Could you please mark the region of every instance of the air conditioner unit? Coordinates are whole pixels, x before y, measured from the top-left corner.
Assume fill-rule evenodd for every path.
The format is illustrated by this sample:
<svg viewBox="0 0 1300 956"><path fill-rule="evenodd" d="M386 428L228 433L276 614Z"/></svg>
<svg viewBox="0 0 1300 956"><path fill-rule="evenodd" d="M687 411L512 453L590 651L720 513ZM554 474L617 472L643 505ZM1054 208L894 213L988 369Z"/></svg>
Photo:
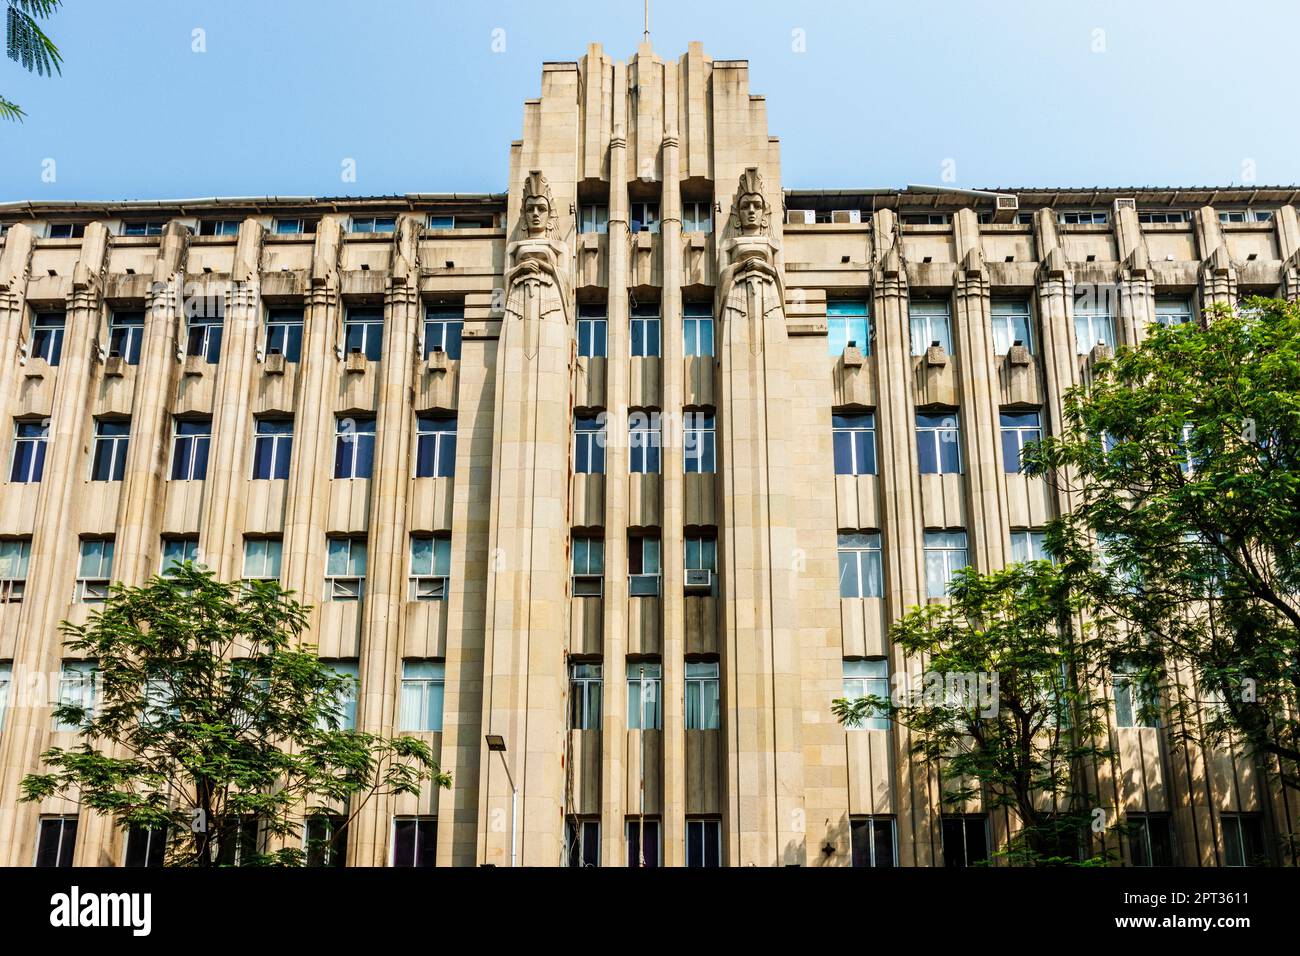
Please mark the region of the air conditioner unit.
<svg viewBox="0 0 1300 956"><path fill-rule="evenodd" d="M836 210L832 212L832 223L848 223L857 224L861 222L861 211L857 209L850 209L846 210Z"/></svg>
<svg viewBox="0 0 1300 956"><path fill-rule="evenodd" d="M787 211L787 224L815 224L816 220L816 215L815 210L807 209L791 209Z"/></svg>
<svg viewBox="0 0 1300 956"><path fill-rule="evenodd" d="M712 571L707 569L687 569L685 573L685 588L690 591L711 590L712 586Z"/></svg>
<svg viewBox="0 0 1300 956"><path fill-rule="evenodd" d="M1117 198L1114 202L1114 208L1117 210L1126 208L1131 209L1136 209L1136 201L1132 198Z"/></svg>

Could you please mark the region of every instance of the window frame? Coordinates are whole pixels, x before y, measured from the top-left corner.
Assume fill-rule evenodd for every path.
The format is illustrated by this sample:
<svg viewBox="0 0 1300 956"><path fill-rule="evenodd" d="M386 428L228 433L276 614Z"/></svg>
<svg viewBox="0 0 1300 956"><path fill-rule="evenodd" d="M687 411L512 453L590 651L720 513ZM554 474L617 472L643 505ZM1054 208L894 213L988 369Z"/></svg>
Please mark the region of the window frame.
<svg viewBox="0 0 1300 956"><path fill-rule="evenodd" d="M302 349L305 332L305 320L304 309L297 307L271 307L266 310L264 322L264 340L263 347L265 355L280 354L285 362L297 364L301 361Z"/></svg>
<svg viewBox="0 0 1300 956"><path fill-rule="evenodd" d="M604 537L590 535L573 535L571 543L571 597L603 597L604 559ZM596 552L596 562L593 567L593 546Z"/></svg>
<svg viewBox="0 0 1300 956"><path fill-rule="evenodd" d="M444 724L446 685L446 666L444 660L421 658L403 658L398 703L398 731L404 733L442 733Z"/></svg>
<svg viewBox="0 0 1300 956"><path fill-rule="evenodd" d="M884 599L882 535L878 530L849 531L837 534L837 559L839 571L839 594L841 599ZM846 573L850 571L851 564L853 587L847 589L857 593L845 593L850 579L846 579Z"/></svg>
<svg viewBox="0 0 1300 956"><path fill-rule="evenodd" d="M92 536L79 538L77 576L75 580L74 603L102 603L107 600L112 577L115 546L115 538L103 536ZM99 548L94 575L86 574L86 563L88 556L85 549L88 544L99 544Z"/></svg>
<svg viewBox="0 0 1300 956"><path fill-rule="evenodd" d="M453 478L455 474L455 464L457 444L457 416L438 413L421 413L416 416L415 478ZM440 422L445 427L434 427Z"/></svg>
<svg viewBox="0 0 1300 956"><path fill-rule="evenodd" d="M172 416L172 453L169 472L169 481L202 481L206 479L206 469L211 448L212 430L212 418L197 418ZM185 426L206 426L206 431L183 433Z"/></svg>
<svg viewBox="0 0 1300 956"><path fill-rule="evenodd" d="M687 301L683 303L683 357L713 357L715 353L714 331L715 331L714 317L711 303ZM707 351L704 350L706 337L707 339Z"/></svg>
<svg viewBox="0 0 1300 956"><path fill-rule="evenodd" d="M119 355L128 365L138 366L140 362L145 323L145 313L141 310L110 310L108 326L108 342L107 353L109 357Z"/></svg>
<svg viewBox="0 0 1300 956"><path fill-rule="evenodd" d="M451 536L446 534L414 532L410 534L408 548L408 599L412 601L445 601L449 599L451 568ZM429 564L427 573L422 567L417 567L417 542L429 542Z"/></svg>
<svg viewBox="0 0 1300 956"><path fill-rule="evenodd" d="M695 409L689 409L684 412L683 421L683 474L717 474L717 421L715 412Z"/></svg>
<svg viewBox="0 0 1300 956"><path fill-rule="evenodd" d="M94 421L94 430L91 453L91 471L90 480L108 482L123 481L131 434L131 422L130 418L106 417L96 417ZM96 477L101 470L97 465L102 459L101 447L107 447L107 477ZM125 425L125 432L118 434L104 434L101 430L108 426Z"/></svg>
<svg viewBox="0 0 1300 956"><path fill-rule="evenodd" d="M962 452L962 431L959 410L917 410L915 414L915 426L917 449L918 473L922 475L931 474L940 475L951 474L964 475L964 456ZM955 463L945 459L943 451L946 444L952 445L956 459ZM927 469L926 446L932 446L930 453L935 467L932 471Z"/></svg>
<svg viewBox="0 0 1300 956"><path fill-rule="evenodd" d="M832 412L832 437L835 474L849 476L876 475L878 464L876 433L875 411L843 410ZM849 471L841 470L841 461L846 458ZM869 461L859 461L860 457Z"/></svg>
<svg viewBox="0 0 1300 956"><path fill-rule="evenodd" d="M950 300L942 298L920 298L909 301L908 310L911 356L916 357L925 356L936 340L947 355L955 355L952 331L952 310ZM924 329L924 334L918 338L918 327ZM942 319L942 323L936 323L937 319ZM924 343L918 346L918 341Z"/></svg>
<svg viewBox="0 0 1300 956"><path fill-rule="evenodd" d="M663 691L662 662L634 659L628 661L626 670L627 692L627 730L663 730ZM647 721L653 722L647 727Z"/></svg>
<svg viewBox="0 0 1300 956"><path fill-rule="evenodd" d="M995 355L1000 356L1006 355L1016 342L1016 323L1023 320L1024 336L1022 344L1031 355L1036 354L1033 325L1033 313L1029 298L1000 297L991 300L990 311ZM1000 340L1006 345L999 344Z"/></svg>
<svg viewBox="0 0 1300 956"><path fill-rule="evenodd" d="M349 602L363 600L368 559L367 542L364 536L344 535L327 535L327 561L325 571L324 600L331 602L340 601ZM336 542L347 542L344 573L331 573L331 563L338 551L334 550Z"/></svg>
<svg viewBox="0 0 1300 956"><path fill-rule="evenodd" d="M575 474L605 474L607 437L607 418L604 412L575 412L573 418L573 464Z"/></svg>
<svg viewBox="0 0 1300 956"><path fill-rule="evenodd" d="M462 353L463 335L465 320L463 306L450 306L426 305L423 323L423 357L427 359L432 352L443 352L449 360L460 360Z"/></svg>
<svg viewBox="0 0 1300 956"><path fill-rule="evenodd" d="M685 661L684 696L684 725L686 730L721 730L721 689L719 660L689 660Z"/></svg>
<svg viewBox="0 0 1300 956"><path fill-rule="evenodd" d="M289 478L294 434L294 419L272 415L261 415L255 417L252 480L284 480ZM264 444L270 448L266 475L259 474L259 463L262 459L261 449ZM264 425L272 426L277 425L288 425L287 431L261 431Z"/></svg>
<svg viewBox="0 0 1300 956"><path fill-rule="evenodd" d="M67 329L67 320L66 311L60 310L42 309L33 312L29 329L29 344L28 355L33 358L42 358L51 367L60 366L62 349Z"/></svg>
<svg viewBox="0 0 1300 956"><path fill-rule="evenodd" d="M346 307L343 333L344 333L343 347L345 354L363 354L368 362L381 361L383 354L385 331L384 311L382 307L355 305ZM360 345L356 346L352 344L354 330L360 332Z"/></svg>
<svg viewBox="0 0 1300 956"><path fill-rule="evenodd" d="M948 587L951 583L956 572L971 565L970 560L969 537L964 529L925 530L923 542L923 556L925 561L927 598L948 598ZM930 573L932 555L941 556L945 575L941 594L934 593L935 589ZM962 546L958 547L954 544L937 542L940 535L955 540L957 535L961 535ZM957 559L955 555L963 555L963 563L959 565L954 563Z"/></svg>
<svg viewBox="0 0 1300 956"><path fill-rule="evenodd" d="M377 420L375 416L344 415L335 415L336 428L335 432L334 467L333 480L369 479L373 477L375 447L377 440ZM344 425L348 422L352 423L350 428Z"/></svg>
<svg viewBox="0 0 1300 956"><path fill-rule="evenodd" d="M9 479L10 483L38 483L42 481L45 461L48 450L50 422L49 418L38 419L14 418L13 446L11 452ZM20 435L23 427L38 427L42 433L37 435ZM20 461L24 463L26 467L19 471Z"/></svg>
<svg viewBox="0 0 1300 956"><path fill-rule="evenodd" d="M898 868L898 854L896 819L893 815L868 814L850 816L850 850L851 866L858 868ZM878 828L881 824L888 828L890 846L887 862L881 862L878 842ZM858 829L866 830L867 842L861 857L859 854L859 845L854 835ZM859 859L865 859L864 863L859 863Z"/></svg>
<svg viewBox="0 0 1300 956"><path fill-rule="evenodd" d="M30 554L32 540L30 536L0 537L0 553L12 546L16 546L16 556L0 554L0 605L22 603L25 595L25 587L30 567Z"/></svg>
<svg viewBox="0 0 1300 956"><path fill-rule="evenodd" d="M603 661L571 660L569 664L570 701L569 726L571 730L601 730L603 723Z"/></svg>
<svg viewBox="0 0 1300 956"><path fill-rule="evenodd" d="M720 868L722 864L722 825L721 818L715 816L699 817L687 816L686 821L686 841L685 866L689 868ZM693 860L693 843L697 846L700 855ZM710 852L712 848L714 862L710 863Z"/></svg>

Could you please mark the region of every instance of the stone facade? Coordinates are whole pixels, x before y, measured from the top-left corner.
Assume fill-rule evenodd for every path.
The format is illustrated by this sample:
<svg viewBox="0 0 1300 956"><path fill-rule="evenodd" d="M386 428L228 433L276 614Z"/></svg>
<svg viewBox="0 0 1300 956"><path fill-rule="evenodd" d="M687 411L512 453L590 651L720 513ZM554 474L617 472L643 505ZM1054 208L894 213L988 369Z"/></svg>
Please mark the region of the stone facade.
<svg viewBox="0 0 1300 956"><path fill-rule="evenodd" d="M0 534L26 565L21 589L0 605L0 664L13 676L0 739L0 865L32 864L43 820L77 816L75 803L17 804L18 785L45 747L73 740L19 684L64 667L58 621L86 619L83 540L113 540L112 579L137 584L160 569L165 542L188 541L223 578L245 575L247 541L279 541L279 579L313 605L311 641L359 674L358 726L384 734L404 729L402 673L413 662L440 664L442 711L426 735L454 788L367 806L348 833L348 865L393 863L395 818L433 820L437 865L510 865L566 863L578 832L586 860L619 867L636 858L628 827L663 864L846 866L875 821L898 866L945 864L938 781L899 727L845 731L830 715L851 665L884 661L889 674L905 665L885 637L889 622L927 596L927 533L964 533L967 560L983 571L1001 566L1069 500L1005 464L1002 414L1037 413L1044 430L1060 421L1063 394L1107 347L1137 341L1156 312L1300 291L1300 227L1294 190L781 190L780 153L743 61L711 60L696 43L679 60L663 60L646 44L624 63L591 46L580 62L545 64L540 98L527 101L505 193L324 200L215 200L150 203L20 203L0 207L0 418L6 429L49 421L40 481L20 481L18 443L0 489ZM1169 825L1172 855L1185 865L1231 864L1245 826L1270 838L1291 831L1300 808L1279 794L1271 770L1240 753L1174 749L1168 728L1113 727L1114 762L1094 769L1103 803ZM842 597L838 534L879 541L873 595ZM873 416L872 467L837 475L833 416ZM101 819L81 814L72 862L120 866L125 837ZM959 422L957 469L932 469L917 434L918 410ZM328 537L366 544L363 595L354 601L326 556ZM257 479L260 422L293 421L289 467ZM209 425L203 479L176 477L176 423ZM449 540L449 561L419 600L411 536ZM454 423L454 461L425 475L420 418ZM336 477L336 451L374 422L373 465L366 477ZM129 422L129 440L111 480L96 480L101 423ZM626 431L633 414L657 415L663 440L653 469ZM193 301L220 302L220 355L194 335ZM302 316L299 354L268 329L271 314ZM354 325L362 313L382 319L382 348L372 349ZM997 843L1009 821L971 805L972 818ZM597 453L575 429L575 413L605 424ZM570 682L576 665L599 666L601 694ZM40 316L63 317L56 363L50 334ZM504 756L487 750L485 734L504 738ZM462 322L458 346L438 321ZM1100 296L1094 322L1079 311Z"/></svg>

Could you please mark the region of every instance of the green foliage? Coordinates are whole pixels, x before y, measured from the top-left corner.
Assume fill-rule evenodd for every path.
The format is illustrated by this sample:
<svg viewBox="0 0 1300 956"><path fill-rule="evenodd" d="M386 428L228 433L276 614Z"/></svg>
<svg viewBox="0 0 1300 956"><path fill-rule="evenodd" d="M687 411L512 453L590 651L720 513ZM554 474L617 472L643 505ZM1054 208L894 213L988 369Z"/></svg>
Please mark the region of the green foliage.
<svg viewBox="0 0 1300 956"><path fill-rule="evenodd" d="M1111 652L1135 664L1143 679L1161 679L1175 739L1215 746L1232 736L1275 758L1284 783L1300 788L1296 767L1300 754L1300 306L1275 300L1252 299L1244 310L1211 309L1206 323L1154 328L1140 347L1123 349L1097 368L1091 382L1068 393L1064 434L1044 440L1025 454L1028 469L1075 493L1076 509L1049 528L1048 547L1060 554L1081 595L1121 624ZM1167 670L1188 666L1194 681L1168 679ZM1207 721L1191 719L1208 702Z"/></svg>
<svg viewBox="0 0 1300 956"><path fill-rule="evenodd" d="M333 672L308 646L298 644L309 612L274 581L222 582L206 569L187 562L137 588L115 586L108 602L83 625L62 624L69 649L98 663L93 713L78 704L56 707L56 720L81 727L78 747L44 752L47 772L27 776L22 783L23 801L38 801L56 794L74 794L85 807L112 816L120 827L168 828L168 864L210 866L232 858L240 821L257 816L263 836L292 838L292 849L240 853L241 864L300 865L306 860L297 845L303 816L356 812L375 795L418 794L425 780L450 788L450 776L440 771L427 744L414 737L389 738L340 728L345 705L355 691L353 678Z"/></svg>
<svg viewBox="0 0 1300 956"><path fill-rule="evenodd" d="M45 75L61 74L62 57L56 45L42 30L38 20L49 18L61 6L61 0L7 0L6 13L6 49L8 57L18 63L29 72ZM18 105L0 96L0 118L21 120L25 114Z"/></svg>
<svg viewBox="0 0 1300 956"><path fill-rule="evenodd" d="M912 751L940 768L946 803L960 810L969 800L982 799L985 809L1006 808L1018 818L1021 827L1011 843L997 852L1021 865L1078 865L1081 859L1098 860L1085 852L1092 800L1084 783L1088 763L1110 755L1095 742L1104 739L1106 701L1085 692L1098 664L1098 638L1071 625L1080 607L1062 570L1041 561L1014 565L983 576L970 567L957 573L949 589L950 603L914 607L892 627L891 638L910 658L926 662L922 687L912 688L887 705L878 699L835 700L832 711L841 722L853 727L884 706L912 733Z"/></svg>

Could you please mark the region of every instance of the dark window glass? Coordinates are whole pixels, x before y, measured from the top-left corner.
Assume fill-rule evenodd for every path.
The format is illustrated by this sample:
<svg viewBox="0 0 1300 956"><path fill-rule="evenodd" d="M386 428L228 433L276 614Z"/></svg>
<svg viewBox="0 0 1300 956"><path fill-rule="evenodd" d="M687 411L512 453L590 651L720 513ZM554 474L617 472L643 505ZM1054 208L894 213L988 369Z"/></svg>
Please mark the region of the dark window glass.
<svg viewBox="0 0 1300 956"><path fill-rule="evenodd" d="M945 816L942 822L943 850L946 867L966 867L988 860L986 824L983 816Z"/></svg>
<svg viewBox="0 0 1300 956"><path fill-rule="evenodd" d="M256 423L256 433L254 453L253 479L284 479L288 477L292 447L293 422L287 419L259 418Z"/></svg>
<svg viewBox="0 0 1300 956"><path fill-rule="evenodd" d="M436 820L429 818L400 818L395 821L393 866L398 867L431 867L435 865L436 836Z"/></svg>
<svg viewBox="0 0 1300 956"><path fill-rule="evenodd" d="M420 415L417 420L416 477L448 477L454 475L456 451L456 419L452 417L443 417L432 415Z"/></svg>
<svg viewBox="0 0 1300 956"><path fill-rule="evenodd" d="M16 421L14 452L10 480L14 482L39 482L42 478L48 438L49 424L45 421Z"/></svg>
<svg viewBox="0 0 1300 956"><path fill-rule="evenodd" d="M147 828L134 826L128 831L125 863L125 867L163 867L167 844L167 828Z"/></svg>
<svg viewBox="0 0 1300 956"><path fill-rule="evenodd" d="M300 362L303 332L303 312L298 309L273 309L267 315L266 354L282 354L286 362Z"/></svg>
<svg viewBox="0 0 1300 956"><path fill-rule="evenodd" d="M33 318L31 347L30 354L35 357L44 358L50 366L59 366L61 358L61 351L65 330L65 314L60 312L37 313Z"/></svg>
<svg viewBox="0 0 1300 956"><path fill-rule="evenodd" d="M627 821L628 866L654 868L659 866L659 824L657 820L636 818ZM644 834L644 858L642 858L642 838Z"/></svg>
<svg viewBox="0 0 1300 956"><path fill-rule="evenodd" d="M77 817L61 817L40 820L36 866L41 867L72 867L78 824Z"/></svg>
<svg viewBox="0 0 1300 956"><path fill-rule="evenodd" d="M144 312L115 312L110 319L109 354L123 357L126 363L133 366L139 364L144 327Z"/></svg>
<svg viewBox="0 0 1300 956"><path fill-rule="evenodd" d="M444 351L450 359L460 359L463 327L463 309L458 307L431 307L426 311L425 332L425 357L435 351Z"/></svg>
<svg viewBox="0 0 1300 956"><path fill-rule="evenodd" d="M319 817L308 819L306 831L306 858L308 867L344 867L346 863L347 831L346 826L346 817L334 815Z"/></svg>

